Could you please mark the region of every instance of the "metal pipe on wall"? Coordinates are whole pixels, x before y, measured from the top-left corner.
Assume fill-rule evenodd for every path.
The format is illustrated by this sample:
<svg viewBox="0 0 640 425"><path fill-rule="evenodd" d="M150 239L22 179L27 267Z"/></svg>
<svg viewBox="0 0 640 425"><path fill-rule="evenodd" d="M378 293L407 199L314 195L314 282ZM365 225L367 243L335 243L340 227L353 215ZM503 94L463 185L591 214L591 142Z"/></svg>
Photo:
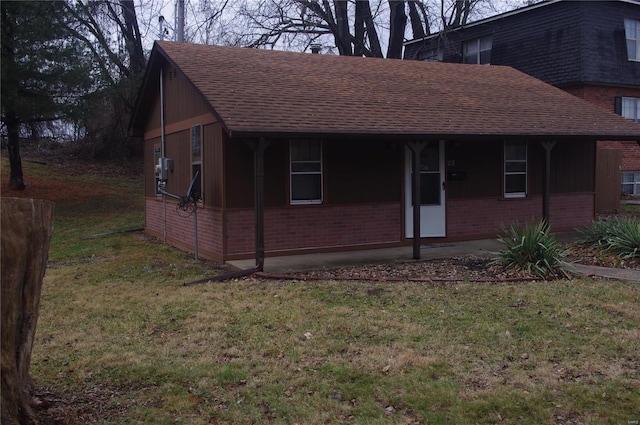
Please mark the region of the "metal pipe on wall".
<svg viewBox="0 0 640 425"><path fill-rule="evenodd" d="M160 72L159 86L160 96L160 114L161 136L161 157L165 158L166 154L165 139L165 132L164 99L164 88L163 67L161 67ZM166 197L163 193L163 242L166 243L167 239L167 226Z"/></svg>

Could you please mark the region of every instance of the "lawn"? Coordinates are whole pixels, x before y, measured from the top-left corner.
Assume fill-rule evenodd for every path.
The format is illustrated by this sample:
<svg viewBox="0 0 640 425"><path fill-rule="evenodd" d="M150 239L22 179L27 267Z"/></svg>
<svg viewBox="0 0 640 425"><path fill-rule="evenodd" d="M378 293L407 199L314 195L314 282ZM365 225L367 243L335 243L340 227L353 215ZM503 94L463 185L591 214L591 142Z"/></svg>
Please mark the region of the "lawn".
<svg viewBox="0 0 640 425"><path fill-rule="evenodd" d="M56 201L55 228L44 286L31 370L42 405L39 410L43 423L158 424L296 424L637 424L640 419L640 289L636 283L586 279L514 284L463 283L440 285L410 283L273 281L253 278L184 287L182 282L221 272L219 265L194 261L193 257L130 230L142 226L142 184L138 177L71 176L54 167L27 163L25 169L28 185L55 184L64 189L47 191Z"/></svg>

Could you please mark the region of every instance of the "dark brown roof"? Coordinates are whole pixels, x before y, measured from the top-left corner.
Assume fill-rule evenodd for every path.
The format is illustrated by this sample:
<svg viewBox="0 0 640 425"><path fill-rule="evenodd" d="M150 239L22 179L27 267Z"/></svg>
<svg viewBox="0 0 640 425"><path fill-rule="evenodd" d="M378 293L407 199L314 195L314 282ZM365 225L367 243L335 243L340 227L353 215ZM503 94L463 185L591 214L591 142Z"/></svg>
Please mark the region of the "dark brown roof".
<svg viewBox="0 0 640 425"><path fill-rule="evenodd" d="M422 62L309 54L157 41L151 56L152 63L158 54L173 63L208 101L230 135L317 134L392 135L434 137L459 136L518 136L537 137L640 138L640 126L509 67Z"/></svg>

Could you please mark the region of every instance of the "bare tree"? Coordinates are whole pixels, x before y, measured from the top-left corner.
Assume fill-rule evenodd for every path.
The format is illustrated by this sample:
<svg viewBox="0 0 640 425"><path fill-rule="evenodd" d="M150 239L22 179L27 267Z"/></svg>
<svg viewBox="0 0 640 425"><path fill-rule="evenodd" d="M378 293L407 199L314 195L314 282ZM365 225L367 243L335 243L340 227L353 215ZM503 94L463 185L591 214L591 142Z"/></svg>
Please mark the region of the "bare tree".
<svg viewBox="0 0 640 425"><path fill-rule="evenodd" d="M96 84L92 93L87 96L88 110L89 115L84 123L86 129L85 146L88 154L95 158L129 157L139 154L140 148L128 135L127 128L129 117L134 107L135 97L145 69L146 60L139 25L133 0L120 0L116 3L109 1L100 0L88 2L66 3L67 13L74 18L68 29L75 38L84 43L86 49L90 52L95 64Z"/></svg>
<svg viewBox="0 0 640 425"><path fill-rule="evenodd" d="M262 0L254 3L246 3L239 13L245 20L247 37L245 44L251 47L296 49L305 50L312 44L321 42L331 50L335 49L340 55L400 58L407 31L410 27L413 37L420 37L466 23L473 17L477 5L490 2L486 0L390 0L386 1L380 0ZM386 36L382 42L381 35Z"/></svg>

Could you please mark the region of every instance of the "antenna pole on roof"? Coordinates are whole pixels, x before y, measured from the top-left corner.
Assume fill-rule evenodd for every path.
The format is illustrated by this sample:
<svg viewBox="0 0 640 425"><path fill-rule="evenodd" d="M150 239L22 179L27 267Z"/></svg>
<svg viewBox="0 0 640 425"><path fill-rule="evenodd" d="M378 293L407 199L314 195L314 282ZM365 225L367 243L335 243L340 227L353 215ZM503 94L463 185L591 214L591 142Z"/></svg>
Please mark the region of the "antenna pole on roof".
<svg viewBox="0 0 640 425"><path fill-rule="evenodd" d="M164 16L160 15L158 19L159 27L159 38L161 41L164 40L164 34L165 30L164 27L164 23L165 19Z"/></svg>
<svg viewBox="0 0 640 425"><path fill-rule="evenodd" d="M184 14L185 10L185 4L184 0L176 0L176 25L175 23L176 30L176 41L180 42L184 42L184 30L185 18Z"/></svg>

